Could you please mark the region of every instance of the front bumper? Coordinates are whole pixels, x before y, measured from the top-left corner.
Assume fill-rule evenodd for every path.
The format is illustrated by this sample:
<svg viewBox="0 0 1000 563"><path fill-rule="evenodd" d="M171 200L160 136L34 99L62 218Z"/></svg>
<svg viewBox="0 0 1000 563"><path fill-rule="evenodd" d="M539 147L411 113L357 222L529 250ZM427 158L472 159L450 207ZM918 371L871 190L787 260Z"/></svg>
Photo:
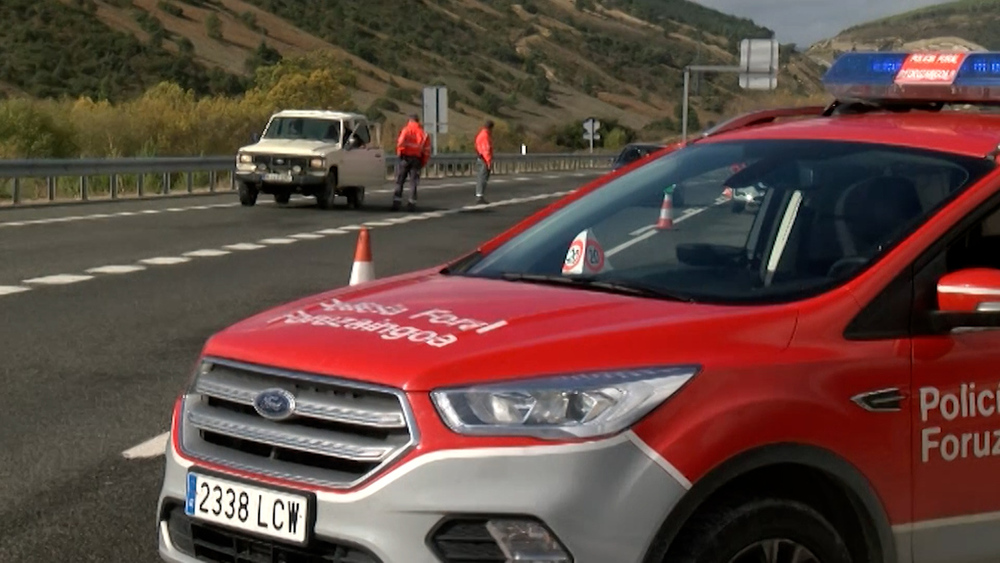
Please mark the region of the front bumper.
<svg viewBox="0 0 1000 563"><path fill-rule="evenodd" d="M236 178L247 183L256 184L267 183L274 186L286 186L290 187L307 186L322 186L326 181L326 173L322 171L306 172L298 174L294 174L280 178L269 176L270 172L264 172L256 170L237 170L235 173Z"/></svg>
<svg viewBox="0 0 1000 563"><path fill-rule="evenodd" d="M575 563L639 563L665 517L687 490L641 449L637 437L629 432L608 440L586 444L445 451L426 454L397 467L363 489L349 493L316 493L314 535L308 550L339 554L324 560L348 563L441 563L469 559L470 550L483 557L475 560L505 562L497 545L475 519L509 515L536 517L557 537ZM221 560L196 558L182 549L185 517L174 523L173 535L167 514L174 503L182 509L185 496L186 475L192 464L179 457L171 444L167 451L165 475L158 508L159 551L165 562L186 563ZM442 526L443 519L469 518L465 527ZM453 558L434 553L462 554Z"/></svg>

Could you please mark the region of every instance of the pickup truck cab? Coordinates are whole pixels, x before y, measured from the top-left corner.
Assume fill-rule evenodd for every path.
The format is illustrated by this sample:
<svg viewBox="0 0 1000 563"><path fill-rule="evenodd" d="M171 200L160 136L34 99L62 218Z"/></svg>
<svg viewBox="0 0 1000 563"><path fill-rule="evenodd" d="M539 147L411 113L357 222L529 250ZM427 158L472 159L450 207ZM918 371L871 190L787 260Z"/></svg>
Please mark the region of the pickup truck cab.
<svg viewBox="0 0 1000 563"><path fill-rule="evenodd" d="M236 173L240 201L243 206L254 206L260 193L271 194L277 203L284 204L296 193L317 198L318 206L325 209L333 207L336 197L346 197L350 208L361 208L367 187L379 187L386 180L386 161L377 128L373 128L364 115L346 112L311 110L284 110L271 116L259 140L239 149L236 160Z"/></svg>
<svg viewBox="0 0 1000 563"><path fill-rule="evenodd" d="M598 178L449 264L310 295L236 323L209 338L175 404L158 511L160 552L167 561L329 561L359 563L996 563L1000 556L1000 205L1000 116L965 107L1000 102L1000 53L940 54L846 53L831 66L824 81L837 100L828 106L757 112ZM759 207L732 214L724 190L764 185ZM661 227L657 217L672 185L689 191L673 222Z"/></svg>

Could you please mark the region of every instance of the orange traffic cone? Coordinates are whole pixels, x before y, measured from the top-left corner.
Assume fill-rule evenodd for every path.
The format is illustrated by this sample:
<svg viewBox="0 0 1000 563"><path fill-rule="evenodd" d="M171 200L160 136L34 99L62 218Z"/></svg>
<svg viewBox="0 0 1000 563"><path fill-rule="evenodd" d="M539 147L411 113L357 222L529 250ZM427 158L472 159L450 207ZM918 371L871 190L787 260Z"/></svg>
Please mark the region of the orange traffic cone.
<svg viewBox="0 0 1000 563"><path fill-rule="evenodd" d="M349 285L355 285L367 282L374 279L374 271L371 252L369 231L367 227L361 227L359 234L354 261L352 268Z"/></svg>
<svg viewBox="0 0 1000 563"><path fill-rule="evenodd" d="M664 194L664 197L660 212L659 218L655 228L658 230L667 230L672 229L673 225L672 212L672 199L671 190L667 189Z"/></svg>

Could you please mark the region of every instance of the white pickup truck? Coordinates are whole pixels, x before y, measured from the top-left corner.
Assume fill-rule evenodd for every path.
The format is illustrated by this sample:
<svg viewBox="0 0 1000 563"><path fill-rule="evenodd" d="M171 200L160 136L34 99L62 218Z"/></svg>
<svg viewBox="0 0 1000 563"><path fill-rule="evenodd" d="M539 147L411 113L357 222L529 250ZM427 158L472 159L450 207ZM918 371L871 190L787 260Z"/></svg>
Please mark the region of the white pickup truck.
<svg viewBox="0 0 1000 563"><path fill-rule="evenodd" d="M236 159L236 174L241 205L254 206L259 193L271 194L279 205L287 203L293 193L316 197L319 208L327 209L333 207L336 197L345 196L350 207L357 209L363 204L366 187L379 187L386 181L387 170L385 155L378 134L373 139L371 126L364 115L346 112L310 110L284 110L272 115L258 141L239 150Z"/></svg>

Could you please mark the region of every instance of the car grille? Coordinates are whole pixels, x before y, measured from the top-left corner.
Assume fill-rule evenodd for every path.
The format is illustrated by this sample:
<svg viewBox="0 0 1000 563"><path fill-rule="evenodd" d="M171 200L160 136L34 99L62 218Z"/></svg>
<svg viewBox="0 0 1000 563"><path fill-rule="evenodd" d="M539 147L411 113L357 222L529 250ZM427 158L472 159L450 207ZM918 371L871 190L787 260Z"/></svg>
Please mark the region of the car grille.
<svg viewBox="0 0 1000 563"><path fill-rule="evenodd" d="M199 522L185 515L181 505L174 504L167 508L168 529L171 541L175 548L186 555L202 561L218 563L381 563L377 557L363 549L348 545L314 539L308 546L293 546L269 540L260 539L246 534Z"/></svg>
<svg viewBox="0 0 1000 563"><path fill-rule="evenodd" d="M267 166L268 171L275 172L285 172L291 170L293 166L298 166L304 170L308 168L309 159L305 157L280 155L253 155L253 161L255 165L263 164Z"/></svg>
<svg viewBox="0 0 1000 563"><path fill-rule="evenodd" d="M400 457L416 443L416 433L411 424L405 397L402 392L328 377L294 373L212 359L207 359L211 369L200 369L184 401L180 431L182 450L192 457L236 469L302 482L337 488L351 488L371 477ZM273 421L259 415L253 405L254 398L264 390L282 388L295 396L295 414L286 420Z"/></svg>

